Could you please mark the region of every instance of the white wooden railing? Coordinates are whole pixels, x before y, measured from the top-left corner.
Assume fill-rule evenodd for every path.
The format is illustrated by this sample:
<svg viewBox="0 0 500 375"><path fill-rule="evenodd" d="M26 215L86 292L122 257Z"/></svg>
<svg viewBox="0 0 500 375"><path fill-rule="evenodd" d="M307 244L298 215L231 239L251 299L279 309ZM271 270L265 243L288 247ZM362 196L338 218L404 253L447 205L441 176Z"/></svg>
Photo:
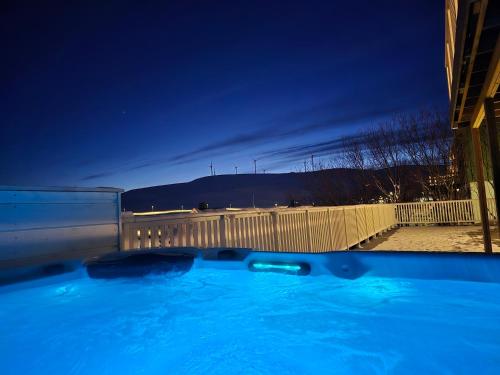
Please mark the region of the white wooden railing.
<svg viewBox="0 0 500 375"><path fill-rule="evenodd" d="M336 207L302 208L233 211L196 214L135 216L130 213L122 214L122 250L166 247L189 246L204 248L215 247L250 248L261 250L301 252L322 252L334 250L344 250L356 245L396 225L395 206L391 204L378 204Z"/></svg>
<svg viewBox="0 0 500 375"><path fill-rule="evenodd" d="M210 213L149 215L136 216L131 213L123 213L122 218L122 238L121 245L124 250L182 246L206 248L214 247L251 248L258 250L305 252L320 252L348 249L380 233L397 225L464 224L480 222L479 206L476 200L424 202L308 208L270 209L215 212ZM488 210L491 221L497 220L495 199L488 199Z"/></svg>
<svg viewBox="0 0 500 375"><path fill-rule="evenodd" d="M396 213L397 223L402 225L425 224L455 224L480 223L481 220L479 210L479 204L478 200L457 200L453 201L420 202L404 203L399 203L395 205L396 209ZM495 199L488 199L488 210L489 220L493 221L497 220Z"/></svg>

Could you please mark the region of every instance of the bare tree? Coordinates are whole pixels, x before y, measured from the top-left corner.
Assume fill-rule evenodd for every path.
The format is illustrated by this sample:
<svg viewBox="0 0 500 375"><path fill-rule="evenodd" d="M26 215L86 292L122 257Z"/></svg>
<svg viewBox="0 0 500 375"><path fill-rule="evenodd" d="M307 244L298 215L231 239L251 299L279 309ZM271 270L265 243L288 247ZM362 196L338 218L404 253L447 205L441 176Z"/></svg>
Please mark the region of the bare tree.
<svg viewBox="0 0 500 375"><path fill-rule="evenodd" d="M366 148L369 156L372 169L383 171L385 175L387 183L376 174L373 174L374 183L383 195L385 199L390 202L399 202L401 194L401 167L406 164L406 161L402 146L402 139L398 124L397 118L394 118L366 132Z"/></svg>
<svg viewBox="0 0 500 375"><path fill-rule="evenodd" d="M346 168L354 169L358 171L356 182L361 186L362 195L359 203L367 203L370 199L370 190L373 178L371 171L369 168L369 162L365 145L362 140L350 138L344 138L342 141L342 152L337 156L337 162L341 167Z"/></svg>
<svg viewBox="0 0 500 375"><path fill-rule="evenodd" d="M353 199L344 194L342 200L367 202L380 199L390 202L410 201L424 197L440 200L464 197L468 190L463 165L465 161L463 139L453 135L445 117L437 112L423 111L418 114L401 114L393 116L390 120L379 124L354 137L346 137L342 142L341 150L335 154L330 167L356 171L349 174L350 190L360 195ZM339 182L329 182L325 181L316 181L323 186L320 195L324 197L323 201L338 201L340 197L338 186ZM324 165L318 165L319 172L324 169ZM332 192L326 192L331 188Z"/></svg>
<svg viewBox="0 0 500 375"><path fill-rule="evenodd" d="M399 121L403 137L402 144L405 153L411 164L420 167L414 170L414 179L420 186L425 196L440 200L447 200L456 198L464 183L464 176L460 165L464 159L463 148L456 137L454 137L447 120L438 112L422 112L418 115L408 115L400 116Z"/></svg>
<svg viewBox="0 0 500 375"><path fill-rule="evenodd" d="M418 116L410 115L399 115L399 123L402 133L402 146L410 164L421 167L416 169L413 176L414 180L419 184L424 196L433 196L441 200L444 191L450 190L445 185L453 184L450 178L447 178L445 171L450 159L451 141L451 133L439 114L425 112L421 112Z"/></svg>

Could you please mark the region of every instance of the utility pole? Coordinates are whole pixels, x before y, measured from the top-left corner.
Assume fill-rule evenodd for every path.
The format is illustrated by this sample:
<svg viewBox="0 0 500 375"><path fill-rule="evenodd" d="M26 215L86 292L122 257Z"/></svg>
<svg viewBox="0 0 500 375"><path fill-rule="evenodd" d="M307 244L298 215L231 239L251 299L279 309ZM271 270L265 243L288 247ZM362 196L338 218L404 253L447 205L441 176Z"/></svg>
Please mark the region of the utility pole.
<svg viewBox="0 0 500 375"><path fill-rule="evenodd" d="M311 155L311 169L314 173L314 155Z"/></svg>
<svg viewBox="0 0 500 375"><path fill-rule="evenodd" d="M210 175L213 176L214 175L213 168L213 163L211 162L210 166L209 164L210 170Z"/></svg>
<svg viewBox="0 0 500 375"><path fill-rule="evenodd" d="M257 163L257 159L252 160L254 161L254 174L257 174L257 165L256 167Z"/></svg>
<svg viewBox="0 0 500 375"><path fill-rule="evenodd" d="M235 168L235 173L237 176L238 172L238 167L237 166L233 167Z"/></svg>
<svg viewBox="0 0 500 375"><path fill-rule="evenodd" d="M304 172L307 172L307 162L308 161L304 160Z"/></svg>

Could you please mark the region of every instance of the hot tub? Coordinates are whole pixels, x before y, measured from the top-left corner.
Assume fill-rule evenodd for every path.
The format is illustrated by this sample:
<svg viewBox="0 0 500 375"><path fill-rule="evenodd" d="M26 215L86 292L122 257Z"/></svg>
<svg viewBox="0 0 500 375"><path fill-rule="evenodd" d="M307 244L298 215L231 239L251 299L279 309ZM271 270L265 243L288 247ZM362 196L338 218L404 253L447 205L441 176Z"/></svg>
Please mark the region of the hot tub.
<svg viewBox="0 0 500 375"><path fill-rule="evenodd" d="M320 254L297 254L223 250L197 251L183 249L173 253L188 257L176 267L176 258L168 258L163 267L155 267L159 256L172 256L172 250L139 254L155 254L148 260L122 262L132 253L90 262L88 270L84 265L66 266L39 278L4 273L0 290L0 363L2 374L340 374L500 374L500 258L496 256L454 254L339 252ZM307 272L298 272L298 265L308 267ZM6 281L8 277L24 281L13 283Z"/></svg>

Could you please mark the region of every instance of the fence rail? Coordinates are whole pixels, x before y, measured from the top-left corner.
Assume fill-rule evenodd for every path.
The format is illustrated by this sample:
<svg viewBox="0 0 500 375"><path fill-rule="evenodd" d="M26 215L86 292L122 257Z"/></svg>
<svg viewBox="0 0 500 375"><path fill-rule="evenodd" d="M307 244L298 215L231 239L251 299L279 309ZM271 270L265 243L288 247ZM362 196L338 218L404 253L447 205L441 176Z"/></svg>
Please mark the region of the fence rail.
<svg viewBox="0 0 500 375"><path fill-rule="evenodd" d="M479 204L478 200L456 200L454 201L420 202L404 203L395 204L396 210L397 224L457 224L476 223L480 222ZM495 199L488 199L488 210L489 220L493 221L497 220Z"/></svg>
<svg viewBox="0 0 500 375"><path fill-rule="evenodd" d="M479 205L476 199L451 201L424 202L307 208L233 211L218 213L136 216L129 214L122 215L122 250L186 246L206 248L214 247L249 248L261 250L300 252L320 252L348 249L380 233L397 225L463 224L480 222ZM489 217L491 221L497 220L495 199L488 199Z"/></svg>
<svg viewBox="0 0 500 375"><path fill-rule="evenodd" d="M214 247L245 247L262 250L301 252L322 252L334 250L345 250L366 240L396 225L395 206L391 204L334 207L260 210L202 214L138 216L122 215L122 250L182 246L191 246L203 248Z"/></svg>

